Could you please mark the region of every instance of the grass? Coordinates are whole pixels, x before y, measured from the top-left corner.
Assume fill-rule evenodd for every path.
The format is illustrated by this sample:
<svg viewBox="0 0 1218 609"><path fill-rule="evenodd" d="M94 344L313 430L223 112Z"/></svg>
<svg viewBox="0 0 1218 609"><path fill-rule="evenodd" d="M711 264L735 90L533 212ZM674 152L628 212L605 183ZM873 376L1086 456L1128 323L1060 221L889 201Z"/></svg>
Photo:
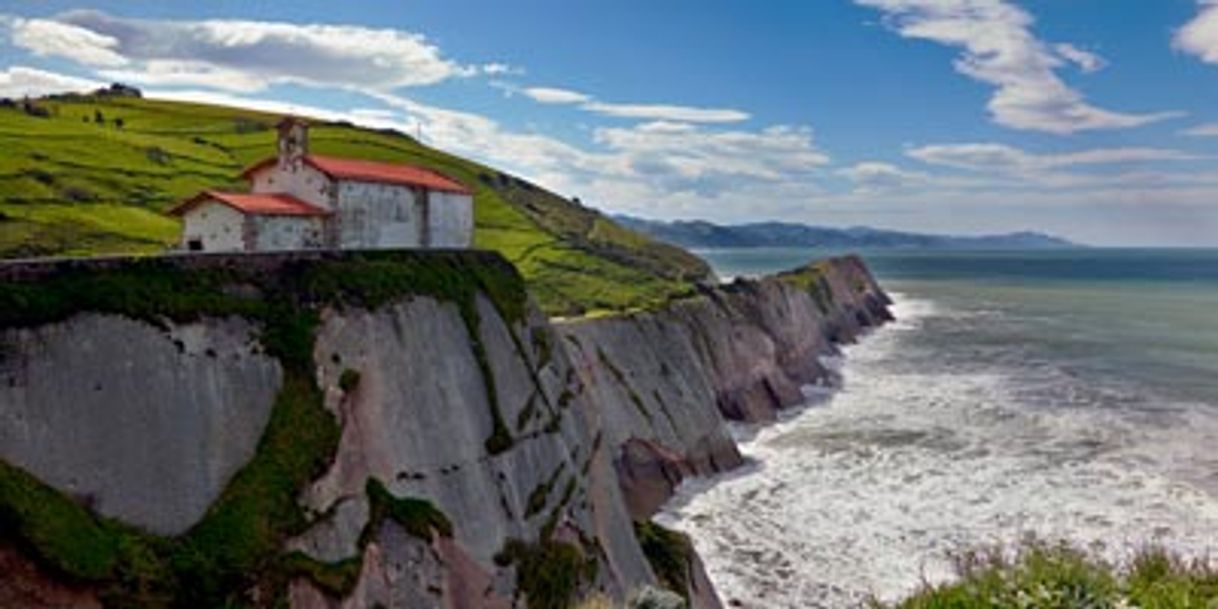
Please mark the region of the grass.
<svg viewBox="0 0 1218 609"><path fill-rule="evenodd" d="M544 538L536 543L527 543L511 539L494 559L502 566L515 565L517 591L525 596L527 609L570 609L575 603L582 587L595 579L597 562L577 546L572 544Z"/></svg>
<svg viewBox="0 0 1218 609"><path fill-rule="evenodd" d="M163 215L175 203L206 188L246 188L238 177L242 168L273 153L277 116L232 108L143 99L76 96L38 101L51 115L43 119L16 109L0 108L0 258L158 252L175 242L179 231L177 221ZM447 173L475 190L475 246L500 252L521 270L534 297L548 314L568 315L653 307L691 291L694 281L708 276L709 269L698 257L626 229L575 202L488 167L430 148L405 135L321 122L312 129L311 148L316 153L423 165ZM92 121L98 111L107 119L103 125ZM113 125L116 118L124 120L122 129Z"/></svg>
<svg viewBox="0 0 1218 609"><path fill-rule="evenodd" d="M455 302L463 312L474 311L475 295L483 292L507 319L519 319L528 304L523 282L515 270L498 256L475 253L380 252L293 263L274 272L246 267L182 268L170 259L138 259L104 270L65 265L36 282L0 284L0 328L24 327L55 322L82 311L118 314L160 325L164 320L189 321L206 316L241 315L261 325L261 345L284 366L284 380L254 457L233 478L199 524L180 537L161 538L95 515L72 499L44 485L20 469L0 462L0 534L56 574L98 588L106 604L116 606L247 606L249 589L270 586L265 599L282 592L283 541L306 530L310 518L295 501L301 489L328 468L338 444L339 425L325 408L314 374L313 348L319 308L352 305L374 308L413 294ZM451 523L423 501L393 498L379 483L369 483L369 496L376 518L390 517L415 535L451 534ZM334 569L288 559L287 566L330 577ZM349 573L350 566L334 568Z"/></svg>
<svg viewBox="0 0 1218 609"><path fill-rule="evenodd" d="M688 537L681 533L667 529L653 522L635 523L636 535L644 554L662 586L679 595L689 603L690 573L693 548Z"/></svg>
<svg viewBox="0 0 1218 609"><path fill-rule="evenodd" d="M809 293L821 312L826 314L834 307L835 297L832 288L826 277L828 270L828 262L820 262L797 269L779 274L779 279Z"/></svg>
<svg viewBox="0 0 1218 609"><path fill-rule="evenodd" d="M957 559L958 581L927 587L893 607L901 609L971 609L978 608L1067 609L1080 608L1207 609L1218 605L1218 572L1205 563L1184 561L1161 549L1143 550L1126 565L1113 565L1067 545L1030 542L1014 550L995 549L967 554Z"/></svg>
<svg viewBox="0 0 1218 609"><path fill-rule="evenodd" d="M379 523L386 519L396 522L410 535L428 542L432 541L437 534L442 537L451 538L453 534L453 526L446 516L427 501L418 499L394 497L379 480L370 479L365 486L370 505L369 527L365 530L366 536L374 533Z"/></svg>

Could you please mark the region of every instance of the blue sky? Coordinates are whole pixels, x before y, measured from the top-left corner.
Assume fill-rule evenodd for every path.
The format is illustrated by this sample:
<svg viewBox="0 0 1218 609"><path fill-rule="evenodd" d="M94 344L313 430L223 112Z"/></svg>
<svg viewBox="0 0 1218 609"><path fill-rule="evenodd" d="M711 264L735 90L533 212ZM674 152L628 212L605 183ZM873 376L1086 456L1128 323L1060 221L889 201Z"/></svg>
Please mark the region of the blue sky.
<svg viewBox="0 0 1218 609"><path fill-rule="evenodd" d="M420 133L428 143L506 168L605 210L665 219L702 218L728 223L776 219L839 226L860 225L933 232L972 233L1038 229L1100 245L1218 245L1218 0L797 0L754 3L724 0L583 2L528 0L511 3L465 0L239 2L2 0L0 4L0 97L45 93L119 80L140 86L151 96L211 101L336 118Z"/></svg>

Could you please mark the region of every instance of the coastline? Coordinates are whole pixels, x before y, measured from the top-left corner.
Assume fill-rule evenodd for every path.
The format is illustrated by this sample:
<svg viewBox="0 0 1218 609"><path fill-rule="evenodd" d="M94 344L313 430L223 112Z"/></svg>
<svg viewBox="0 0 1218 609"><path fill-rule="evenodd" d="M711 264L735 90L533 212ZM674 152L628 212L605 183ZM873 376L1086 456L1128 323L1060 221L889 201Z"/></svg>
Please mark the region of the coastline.
<svg viewBox="0 0 1218 609"><path fill-rule="evenodd" d="M741 446L748 473L695 481L666 506L659 522L692 535L724 597L746 607L856 606L874 595L887 603L907 598L926 584L959 579L952 557L1000 545L1013 553L1030 538L1067 545L1119 566L1150 547L1185 561L1214 557L1213 531L1218 530L1218 484L1207 448L1218 429L1213 377L1196 371L1213 366L1215 283L1191 277L1172 282L1147 267L1155 288L1124 264L1126 253L1079 251L1070 267L992 276L988 257L958 257L936 268L888 265L882 278L893 292L897 320L845 350L843 386L825 406L802 409L794 419L759 430ZM1213 268L1213 252L1163 252L1155 259L1182 269Z"/></svg>
<svg viewBox="0 0 1218 609"><path fill-rule="evenodd" d="M11 306L0 321L0 355L10 382L0 385L0 417L23 421L0 446L0 510L20 515L6 541L26 579L0 583L56 595L66 589L57 574L70 573L71 590L89 598L139 598L128 582L148 582L169 600L186 593L184 551L217 575L200 594L217 603L261 588L296 607L446 606L505 607L524 594L540 603L565 602L596 590L622 601L637 590L662 585L687 598L694 609L723 607L697 556L682 536L658 535L682 565L676 572L639 539L656 533L649 521L683 478L738 468L741 458L726 421L768 422L804 400L800 388L831 374L817 359L891 319L887 297L857 256L824 260L775 277L716 286L653 311L553 323L531 303L518 273L500 257L484 252L345 252L311 256L119 259L17 264L1 279ZM105 548L136 547L148 560L134 565L111 551L92 563L79 561L85 541L117 539ZM296 467L273 485L247 482L275 474L286 458ZM386 584L390 573L410 567L422 578ZM539 585L547 573L563 573L562 589ZM60 539L63 514L70 514L77 534ZM240 539L245 549L240 564L225 558ZM230 436L196 438L210 428L231 430ZM49 454L39 448L49 443L74 448ZM243 408L229 408L232 395L246 396ZM206 480L191 464L209 464ZM89 444L71 443L88 429Z"/></svg>

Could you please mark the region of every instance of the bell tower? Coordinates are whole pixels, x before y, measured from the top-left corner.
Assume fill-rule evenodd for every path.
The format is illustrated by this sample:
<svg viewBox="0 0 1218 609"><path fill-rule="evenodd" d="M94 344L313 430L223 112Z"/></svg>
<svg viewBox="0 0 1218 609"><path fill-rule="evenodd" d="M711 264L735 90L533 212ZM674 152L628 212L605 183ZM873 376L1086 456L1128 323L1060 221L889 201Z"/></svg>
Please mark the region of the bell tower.
<svg viewBox="0 0 1218 609"><path fill-rule="evenodd" d="M278 123L278 164L280 169L295 172L302 167L304 159L308 154L308 123L302 119L295 117L287 117Z"/></svg>

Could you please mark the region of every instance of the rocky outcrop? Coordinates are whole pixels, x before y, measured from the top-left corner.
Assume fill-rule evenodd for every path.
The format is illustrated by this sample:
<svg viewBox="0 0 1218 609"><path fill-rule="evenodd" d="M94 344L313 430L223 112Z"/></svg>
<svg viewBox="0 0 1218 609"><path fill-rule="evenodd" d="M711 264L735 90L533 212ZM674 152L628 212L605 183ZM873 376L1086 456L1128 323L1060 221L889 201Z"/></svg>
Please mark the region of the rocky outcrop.
<svg viewBox="0 0 1218 609"><path fill-rule="evenodd" d="M58 581L15 548L5 543L0 543L0 607L11 609L101 609L102 605L94 591Z"/></svg>
<svg viewBox="0 0 1218 609"><path fill-rule="evenodd" d="M887 298L859 257L842 257L821 262L778 276L706 289L703 294L656 311L603 319L580 320L558 324L588 392L602 408L602 421L632 516L647 519L666 501L683 478L729 470L742 463L725 421L770 422L780 410L805 402L803 386L831 383L830 373L820 362L820 356L836 353L838 344L855 340L865 329L888 321Z"/></svg>
<svg viewBox="0 0 1218 609"><path fill-rule="evenodd" d="M485 253L379 253L191 257L60 266L28 264L0 271L0 538L15 575L0 576L0 593L53 600L79 594L82 606L101 598L123 606L235 600L313 608L427 607L452 608L554 606L591 593L623 601L638 590L667 583L699 609L718 609L720 601L692 549L657 563L635 533L687 476L713 474L742 464L727 421L771 421L779 410L802 401L801 387L829 379L818 358L886 318L886 299L858 259L837 259L779 277L712 288L658 311L553 324L528 303L518 275L502 259ZM63 587L44 574L64 574Z"/></svg>
<svg viewBox="0 0 1218 609"><path fill-rule="evenodd" d="M565 526L587 541L586 550L603 554L598 585L621 597L638 583L651 581L649 568L634 542L629 519L614 481L594 491L592 486L608 469L603 453L594 450L599 424L596 405L584 395L568 360L547 323L535 314L512 325L485 296L476 298L478 325L472 337L457 305L419 297L377 310L331 310L324 315L315 350L319 379L327 394L327 406L338 416L343 432L333 466L301 496L306 505L318 512L333 512L333 521L293 542L295 547L326 561L357 555L367 509L366 480L380 479L394 495L426 498L455 523L453 543L435 549L458 548L467 562L494 572L495 558L511 540L537 540L546 527ZM514 585L510 578L478 574L488 585L478 591L478 603L513 597ZM486 440L494 435L497 417L504 421L514 442L498 454L487 451ZM367 590L382 573L368 564L356 590ZM473 343L482 344L492 383L484 379ZM358 374L359 382L345 391L339 383L348 370ZM403 547L377 536L380 557L388 557L387 548ZM388 596L375 601L389 606L425 606L393 604Z"/></svg>
<svg viewBox="0 0 1218 609"><path fill-rule="evenodd" d="M224 318L158 328L120 316L84 313L61 323L0 331L0 459L24 469L104 514L160 534L180 534L200 519L236 471L252 458L281 382L282 370L274 359L259 352L252 325L240 318Z"/></svg>

